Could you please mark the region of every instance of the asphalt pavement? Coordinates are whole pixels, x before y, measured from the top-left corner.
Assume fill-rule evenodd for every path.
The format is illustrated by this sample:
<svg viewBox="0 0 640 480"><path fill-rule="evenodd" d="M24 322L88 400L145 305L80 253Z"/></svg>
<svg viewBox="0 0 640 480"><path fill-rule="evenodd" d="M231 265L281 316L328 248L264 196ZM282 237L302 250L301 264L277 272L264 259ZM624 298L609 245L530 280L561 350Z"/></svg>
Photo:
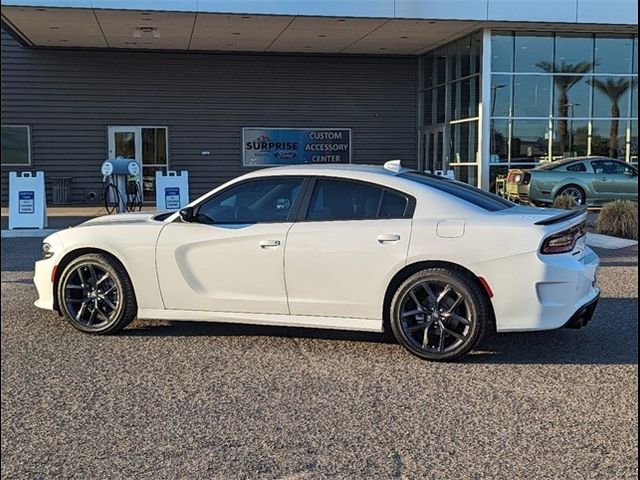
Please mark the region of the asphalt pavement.
<svg viewBox="0 0 640 480"><path fill-rule="evenodd" d="M2 478L210 478L214 479L417 478L638 478L638 441L638 284L637 251L607 252L599 276L603 296L592 323L585 329L489 336L480 349L459 363L439 364L420 361L383 335L234 325L136 321L119 336L97 337L80 334L57 316L32 307L36 294L31 282L33 262L39 255L40 239L3 239L1 280Z"/></svg>

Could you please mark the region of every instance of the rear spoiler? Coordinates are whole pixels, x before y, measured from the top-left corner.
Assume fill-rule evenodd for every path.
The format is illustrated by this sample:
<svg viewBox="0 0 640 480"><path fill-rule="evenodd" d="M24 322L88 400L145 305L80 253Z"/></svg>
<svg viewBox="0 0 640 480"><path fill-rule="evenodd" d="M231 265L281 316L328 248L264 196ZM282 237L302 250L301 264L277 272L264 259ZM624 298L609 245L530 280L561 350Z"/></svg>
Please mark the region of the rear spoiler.
<svg viewBox="0 0 640 480"><path fill-rule="evenodd" d="M564 213L548 218L539 221L534 224L536 225L547 225L559 223L579 216L587 212L587 206L576 209L570 210Z"/></svg>

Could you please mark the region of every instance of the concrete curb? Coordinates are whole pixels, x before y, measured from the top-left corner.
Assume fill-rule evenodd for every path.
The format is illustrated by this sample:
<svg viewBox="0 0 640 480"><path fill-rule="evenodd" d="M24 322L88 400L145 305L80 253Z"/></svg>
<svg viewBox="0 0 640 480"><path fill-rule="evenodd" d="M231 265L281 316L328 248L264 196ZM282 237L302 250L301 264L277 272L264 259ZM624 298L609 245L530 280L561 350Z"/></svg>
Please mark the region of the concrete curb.
<svg viewBox="0 0 640 480"><path fill-rule="evenodd" d="M638 243L637 241L631 240L605 235L593 233L587 233L586 243L590 246L595 247L607 249L618 249L625 248L637 245Z"/></svg>
<svg viewBox="0 0 640 480"><path fill-rule="evenodd" d="M0 238L43 238L60 230L58 229L20 229L16 230L1 230L0 234L1 234Z"/></svg>

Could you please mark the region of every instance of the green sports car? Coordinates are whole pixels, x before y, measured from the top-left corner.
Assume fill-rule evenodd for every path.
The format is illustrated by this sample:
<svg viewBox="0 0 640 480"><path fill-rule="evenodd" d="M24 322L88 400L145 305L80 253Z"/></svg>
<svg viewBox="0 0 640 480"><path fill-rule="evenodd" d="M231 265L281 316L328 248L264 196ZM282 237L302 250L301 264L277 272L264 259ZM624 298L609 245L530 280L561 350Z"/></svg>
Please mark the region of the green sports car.
<svg viewBox="0 0 640 480"><path fill-rule="evenodd" d="M530 170L516 169L510 170L507 177L506 195L509 199L525 203L530 203L540 206L550 206L556 197L564 195L573 197L578 205L586 205L592 207L600 206L613 200L622 199L637 201L638 195L638 168L628 163L607 157L575 157L547 163L536 167Z"/></svg>

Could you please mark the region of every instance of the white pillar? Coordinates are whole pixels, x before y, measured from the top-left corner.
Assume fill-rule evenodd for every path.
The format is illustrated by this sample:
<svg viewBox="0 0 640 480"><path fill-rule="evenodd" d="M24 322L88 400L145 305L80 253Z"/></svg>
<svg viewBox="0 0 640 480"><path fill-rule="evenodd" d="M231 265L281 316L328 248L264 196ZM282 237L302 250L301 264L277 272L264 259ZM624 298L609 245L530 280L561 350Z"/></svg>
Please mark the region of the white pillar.
<svg viewBox="0 0 640 480"><path fill-rule="evenodd" d="M479 149L479 167L478 186L485 190L489 190L490 182L490 117L491 111L490 107L491 103L491 29L485 28L483 31L481 73L481 98L479 104L479 136L478 141Z"/></svg>

